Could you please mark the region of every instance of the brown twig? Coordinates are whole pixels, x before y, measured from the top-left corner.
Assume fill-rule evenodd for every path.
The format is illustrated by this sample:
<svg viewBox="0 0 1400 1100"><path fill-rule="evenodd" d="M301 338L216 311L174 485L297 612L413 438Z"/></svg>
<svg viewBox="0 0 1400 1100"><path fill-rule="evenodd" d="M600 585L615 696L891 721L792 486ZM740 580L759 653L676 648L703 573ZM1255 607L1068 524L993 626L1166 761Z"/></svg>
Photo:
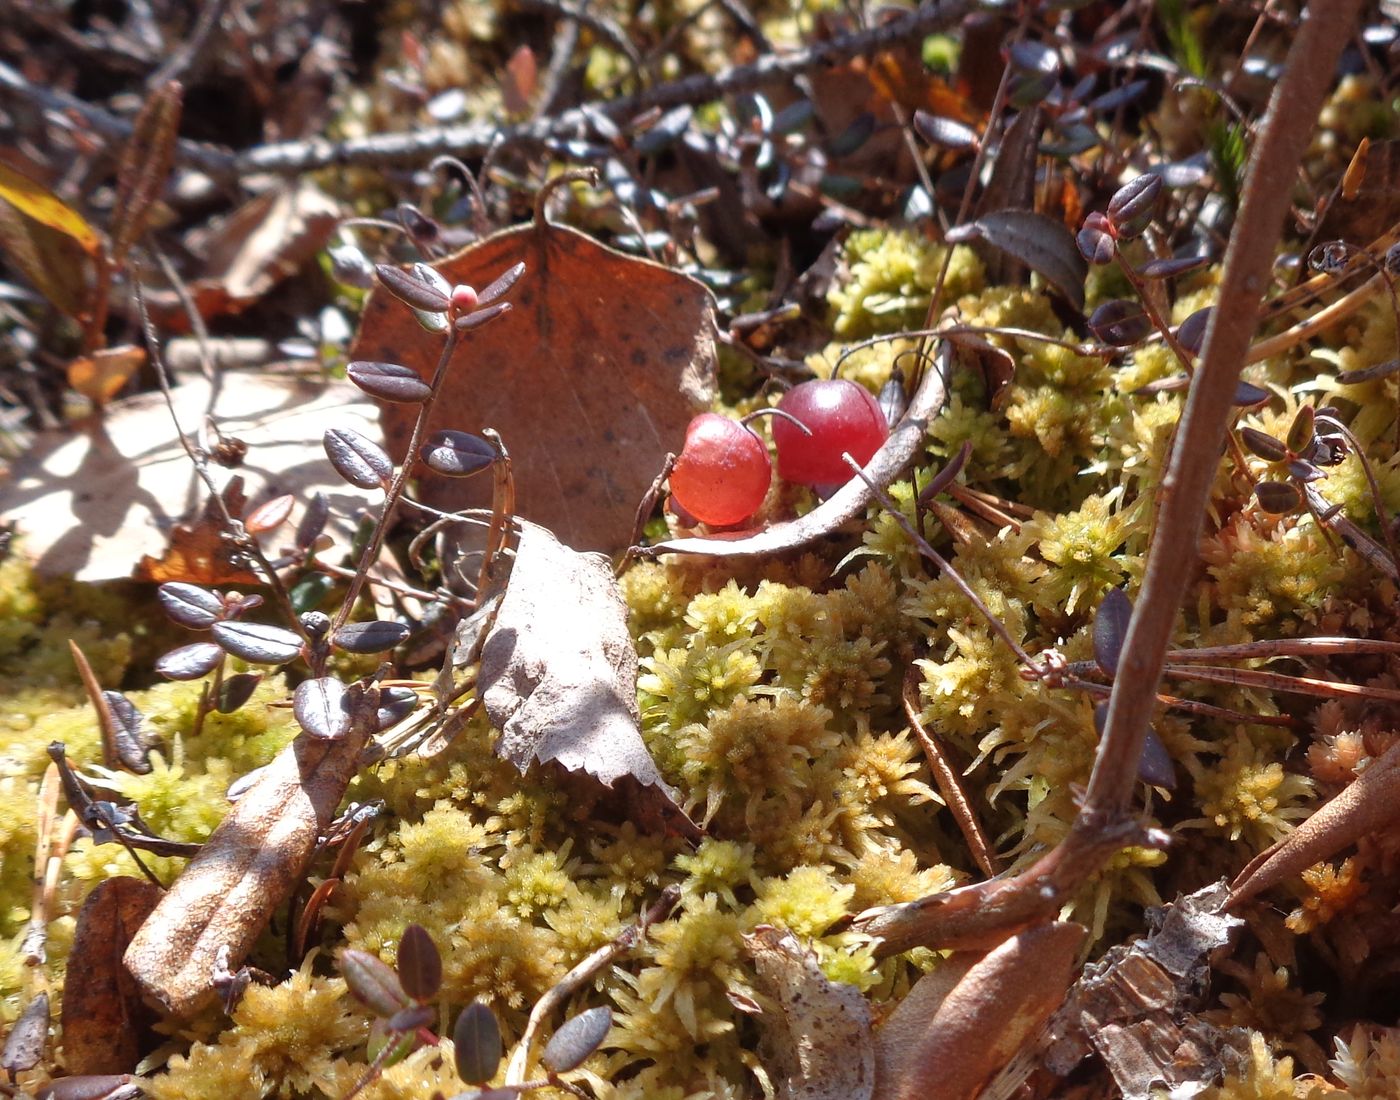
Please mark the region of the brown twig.
<svg viewBox="0 0 1400 1100"><path fill-rule="evenodd" d="M1239 215L1225 258L1219 298L1208 329L1199 368L1193 379L1162 489L1164 501L1150 548L1142 592L1130 621L1103 736L1075 833L1094 832L1126 815L1170 639L1197 556L1181 547L1196 547L1232 408L1232 402L1273 264L1277 239L1291 200L1293 175L1310 139L1319 110L1360 5L1359 0L1340 0L1330 5L1310 4L1276 87L1251 160Z"/></svg>
<svg viewBox="0 0 1400 1100"><path fill-rule="evenodd" d="M636 94L590 104L543 119L503 128L492 120L337 141L318 139L262 145L239 153L182 139L176 154L183 162L224 180L263 173L296 174L336 165L376 166L426 161L440 154L479 155L498 143L506 145L538 141L588 127L590 111L598 111L614 120L624 120L651 108L706 102L790 79L796 75L883 50L898 42L918 39L955 25L971 8L970 0L944 0L940 3L926 3L906 15L876 27L845 35L782 55L769 55L747 65L737 65L716 74L697 74L664 83ZM109 141L124 141L132 130L128 123L75 97L35 86L12 68L0 62L0 97L33 102L44 108L80 117L90 128Z"/></svg>
<svg viewBox="0 0 1400 1100"><path fill-rule="evenodd" d="M948 808L953 815L974 860L985 875L991 878L999 873L994 851L961 784L958 772L948 761L936 739L923 724L917 702L917 666L911 664L906 673L901 697L906 716L925 753L931 771Z"/></svg>

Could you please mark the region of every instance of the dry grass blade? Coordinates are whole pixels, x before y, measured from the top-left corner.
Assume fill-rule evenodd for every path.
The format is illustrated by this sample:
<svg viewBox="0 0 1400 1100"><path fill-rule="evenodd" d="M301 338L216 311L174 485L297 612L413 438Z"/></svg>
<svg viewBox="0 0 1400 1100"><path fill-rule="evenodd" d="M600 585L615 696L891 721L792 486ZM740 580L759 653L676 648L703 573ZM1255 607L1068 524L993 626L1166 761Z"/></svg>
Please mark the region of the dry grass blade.
<svg viewBox="0 0 1400 1100"><path fill-rule="evenodd" d="M1253 669L1237 669L1208 666L1175 667L1169 664L1164 671L1169 677L1219 683L1328 698L1359 698L1379 701L1400 702L1400 690L1321 680L1308 677L1294 676Z"/></svg>

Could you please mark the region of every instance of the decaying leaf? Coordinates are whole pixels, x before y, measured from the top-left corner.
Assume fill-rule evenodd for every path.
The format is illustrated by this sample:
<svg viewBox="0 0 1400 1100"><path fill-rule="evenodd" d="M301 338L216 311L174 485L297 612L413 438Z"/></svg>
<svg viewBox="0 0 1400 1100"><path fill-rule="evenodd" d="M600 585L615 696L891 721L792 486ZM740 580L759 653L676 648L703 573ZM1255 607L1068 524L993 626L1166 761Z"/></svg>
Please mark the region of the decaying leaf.
<svg viewBox="0 0 1400 1100"><path fill-rule="evenodd" d="M92 307L94 260L102 250L101 238L83 217L45 187L5 164L0 162L0 250L54 306L73 317L82 317Z"/></svg>
<svg viewBox="0 0 1400 1100"><path fill-rule="evenodd" d="M69 961L62 1008L64 1066L72 1074L113 1074L133 1072L141 1056L144 1033L153 1021L152 1012L143 1004L139 987L123 965L122 956L137 931L161 898L161 888L140 878L118 877L102 881L89 895L80 911Z"/></svg>
<svg viewBox="0 0 1400 1100"><path fill-rule="evenodd" d="M520 514L550 528L565 544L584 550L620 551L627 545L638 504L670 451L678 448L690 417L711 401L715 386L711 295L700 283L675 271L607 249L577 231L545 223L508 229L444 261L438 270L452 283L482 287L519 262L527 269L510 294L511 312L465 337L434 410L429 429L497 430L512 457ZM351 358L401 363L430 378L442 344L421 331L409 311L388 293L377 289L368 300ZM489 505L490 486L428 475L422 483L423 500L440 508ZM391 452L402 457L417 409L390 404L382 414Z"/></svg>
<svg viewBox="0 0 1400 1100"><path fill-rule="evenodd" d="M206 233L192 234L191 249L202 257L203 265L188 281L188 288L199 312L204 318L243 311L313 258L327 242L341 215L338 203L309 182L272 189L250 200ZM175 290L147 289L146 298L153 317L165 330L186 331L190 324Z"/></svg>
<svg viewBox="0 0 1400 1100"><path fill-rule="evenodd" d="M872 1095L875 1079L875 1058L868 1005L855 987L827 980L813 951L802 946L791 932L762 924L743 938L746 950L754 962L760 991L778 1003L780 1015L763 1015L762 1056L781 1100L866 1100Z"/></svg>
<svg viewBox="0 0 1400 1100"><path fill-rule="evenodd" d="M879 1100L913 1100L936 1096L941 1100L975 1100L985 1086L1037 1033L1060 1005L1070 984L1078 952L1087 932L1083 926L1065 921L1040 924L1016 935L969 965L950 991L937 971L921 979L877 1034L876 1045L878 1064L876 1096ZM921 995L918 990L932 978L930 992Z"/></svg>
<svg viewBox="0 0 1400 1100"><path fill-rule="evenodd" d="M42 572L88 582L126 578L144 556L162 559L176 524L199 516L207 493L179 442L163 397L155 392L110 405L103 418L87 420L79 430L67 429L41 435L0 491L0 519L17 525L23 536L22 545ZM212 413L222 433L247 443L246 460L237 471L253 504L290 492L303 502L319 490L330 500L334 533L347 537L353 533L348 517L380 494L360 492L345 484L330 467L321 444L322 431L332 425L377 435L376 408L348 383L319 384L263 374L226 374L212 400ZM194 378L174 389L176 411L185 432L197 432L211 403L210 385ZM213 465L216 482L226 483L232 475ZM188 579L170 574L159 579Z"/></svg>
<svg viewBox="0 0 1400 1100"><path fill-rule="evenodd" d="M79 356L68 363L67 376L70 386L95 404L102 405L110 401L146 362L145 350L129 345L95 350L91 355Z"/></svg>
<svg viewBox="0 0 1400 1100"><path fill-rule="evenodd" d="M623 779L634 781L648 799L659 799L677 815L673 794L662 779L641 738L636 691L637 655L626 624L626 607L606 558L569 549L542 527L524 521L507 589L493 628L483 644L478 684L485 711L501 734L496 751L523 772L534 762L556 762L568 771L583 771L610 788Z"/></svg>
<svg viewBox="0 0 1400 1100"><path fill-rule="evenodd" d="M1223 1053L1232 1045L1230 1036L1195 1016L1192 1010L1206 986L1209 952L1225 945L1242 921L1225 913L1228 888L1218 882L1148 914L1155 930L1131 945L1112 947L1101 959L1087 967L1049 1027L1042 1045L1042 1065L1057 1077L1067 1075L1091 1051L1098 1054L1111 1071L1126 1100L1146 1100L1156 1086L1164 1085L1183 1098L1197 1095L1219 1077Z"/></svg>
<svg viewBox="0 0 1400 1100"><path fill-rule="evenodd" d="M1394 744L1367 766L1357 778L1281 840L1254 858L1239 874L1232 885L1229 906L1233 908L1356 842L1361 836L1376 835L1393 826L1400 809L1400 744Z"/></svg>
<svg viewBox="0 0 1400 1100"><path fill-rule="evenodd" d="M320 833L328 826L351 778L358 769L365 737L353 731L342 740L326 741L299 736L262 770L140 928L123 961L151 1000L178 1016L189 1016L215 997L214 974L239 966L271 916L300 880Z"/></svg>
<svg viewBox="0 0 1400 1100"><path fill-rule="evenodd" d="M779 554L799 548L828 535L846 523L863 516L874 495L863 479L854 477L816 508L793 521L775 524L759 532L734 538L702 537L667 539L642 550L647 557L668 553L702 554L718 557L730 557ZM929 369L914 394L903 418L892 430L888 438L864 467L864 475L877 485L888 486L922 448L930 420L940 412L947 398L946 379L941 369Z"/></svg>

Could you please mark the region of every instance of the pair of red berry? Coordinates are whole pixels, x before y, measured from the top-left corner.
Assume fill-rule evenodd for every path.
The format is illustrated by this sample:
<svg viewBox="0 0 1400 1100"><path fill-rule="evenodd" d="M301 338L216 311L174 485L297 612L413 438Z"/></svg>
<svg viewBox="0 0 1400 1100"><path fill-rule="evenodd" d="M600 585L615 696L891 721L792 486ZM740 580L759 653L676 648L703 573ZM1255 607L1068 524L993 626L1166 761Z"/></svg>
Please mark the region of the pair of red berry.
<svg viewBox="0 0 1400 1100"><path fill-rule="evenodd" d="M888 437L888 426L876 400L862 387L845 379L812 380L791 388L780 400L772 428L780 476L793 483L811 486L843 485L853 474L841 456L846 452L864 466ZM757 434L740 422L712 412L696 416L688 426L684 448L669 477L673 499L696 519L713 526L728 526L745 520L761 506L770 485L772 472L767 448Z"/></svg>

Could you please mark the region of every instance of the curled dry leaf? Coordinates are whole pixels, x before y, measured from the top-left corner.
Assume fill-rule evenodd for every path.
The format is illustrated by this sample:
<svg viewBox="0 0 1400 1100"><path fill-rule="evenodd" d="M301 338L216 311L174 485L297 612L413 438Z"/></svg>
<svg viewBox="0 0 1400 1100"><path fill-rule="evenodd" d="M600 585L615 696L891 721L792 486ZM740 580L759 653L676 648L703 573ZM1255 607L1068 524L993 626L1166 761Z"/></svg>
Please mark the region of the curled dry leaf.
<svg viewBox="0 0 1400 1100"><path fill-rule="evenodd" d="M1039 1031L1061 1003L1070 984L1077 954L1087 932L1082 925L1055 922L1036 926L1018 934L974 962L946 995L936 972L920 980L882 1028L876 1039L878 1066L876 1100L913 1100L936 1095L941 1100L974 1100L987 1084ZM931 976L936 997L917 992Z"/></svg>
<svg viewBox="0 0 1400 1100"><path fill-rule="evenodd" d="M568 771L584 771L609 788L626 778L637 783L648 801L683 818L641 738L636 691L637 655L626 624L626 607L607 560L600 555L580 553L562 544L546 529L524 521L508 586L493 628L483 644L478 684L485 711L501 734L496 751L523 772L534 762L557 762Z"/></svg>
<svg viewBox="0 0 1400 1100"><path fill-rule="evenodd" d="M647 557L668 553L702 554L719 557L730 557L777 554L800 548L828 535L843 525L863 515L874 496L868 485L860 477L854 477L813 511L791 521L777 524L759 532L730 539L719 537L667 539L642 550ZM890 436L864 467L865 476L878 485L886 488L918 453L924 442L929 422L941 411L947 397L946 379L939 368L928 370L911 400L904 417L891 431Z"/></svg>
<svg viewBox="0 0 1400 1100"><path fill-rule="evenodd" d="M611 553L626 548L638 503L695 412L708 405L715 389L711 294L697 281L662 266L614 252L571 229L543 224L510 229L472 246L439 266L450 283L483 287L512 266L524 262L525 274L510 291L511 312L464 337L434 409L429 430L498 431L513 459L519 514L551 528L566 545ZM410 312L386 290L377 289L367 302L351 359L402 363L430 378L442 343L420 331ZM490 486L428 475L421 484L424 502L442 508L489 505ZM382 411L390 452L402 459L417 410L392 404ZM551 411L545 415L537 396L548 393Z"/></svg>
<svg viewBox="0 0 1400 1100"><path fill-rule="evenodd" d="M64 1065L73 1074L118 1074L134 1071L153 1016L142 1001L139 988L122 963L123 953L162 895L159 887L142 879L118 877L102 881L87 897L79 914L62 1003Z"/></svg>
<svg viewBox="0 0 1400 1100"><path fill-rule="evenodd" d="M19 544L42 572L86 582L128 578L142 558L161 559L176 525L186 517L200 517L207 492L181 445L162 395L153 393L111 404L102 418L89 420L79 428L40 434L0 491L0 519L16 524L24 537ZM234 475L211 465L216 482L242 476L249 500L257 504L289 492L304 502L320 490L329 501L332 533L348 541L354 530L349 518L382 494L351 489L333 470L322 449L321 434L330 424L377 437L377 406L348 383L315 384L265 373L225 374L216 393L204 379L193 379L174 388L175 408L185 432L196 432L209 409L223 433L249 444L246 459ZM148 579L223 581L209 577L148 574ZM199 568L198 554L186 554L190 568Z"/></svg>
<svg viewBox="0 0 1400 1100"><path fill-rule="evenodd" d="M1284 838L1257 856L1243 869L1232 884L1229 906L1233 908L1356 842L1361 836L1378 835L1391 828L1400 812L1400 744L1394 744L1367 766L1356 779Z"/></svg>
<svg viewBox="0 0 1400 1100"><path fill-rule="evenodd" d="M779 1004L780 1015L762 1017L764 1031L761 1054L781 1100L869 1100L875 1084L875 1055L872 1041L870 1013L863 996L852 986L830 982L824 975L814 954L787 931L763 924L743 937L745 949L754 961L760 990Z"/></svg>
<svg viewBox="0 0 1400 1100"><path fill-rule="evenodd" d="M213 978L221 965L234 969L241 964L270 917L300 880L320 834L327 828L351 778L356 774L365 737L353 731L341 741L318 741L300 736L265 767L161 900L127 949L124 962L150 999L179 1017L192 1014L215 997Z"/></svg>
<svg viewBox="0 0 1400 1100"><path fill-rule="evenodd" d="M1101 959L1087 966L1049 1026L1041 1045L1041 1063L1047 1071L1061 1077L1070 1073L1091 1051L1098 1054L1109 1068L1126 1100L1146 1100L1158 1086L1173 1089L1172 1095L1195 1096L1218 1076L1229 1037L1193 1013L1205 984L1210 953L1225 945L1243 922L1224 913L1228 891L1223 883L1216 883L1148 914L1154 931L1131 945L1111 947Z"/></svg>

